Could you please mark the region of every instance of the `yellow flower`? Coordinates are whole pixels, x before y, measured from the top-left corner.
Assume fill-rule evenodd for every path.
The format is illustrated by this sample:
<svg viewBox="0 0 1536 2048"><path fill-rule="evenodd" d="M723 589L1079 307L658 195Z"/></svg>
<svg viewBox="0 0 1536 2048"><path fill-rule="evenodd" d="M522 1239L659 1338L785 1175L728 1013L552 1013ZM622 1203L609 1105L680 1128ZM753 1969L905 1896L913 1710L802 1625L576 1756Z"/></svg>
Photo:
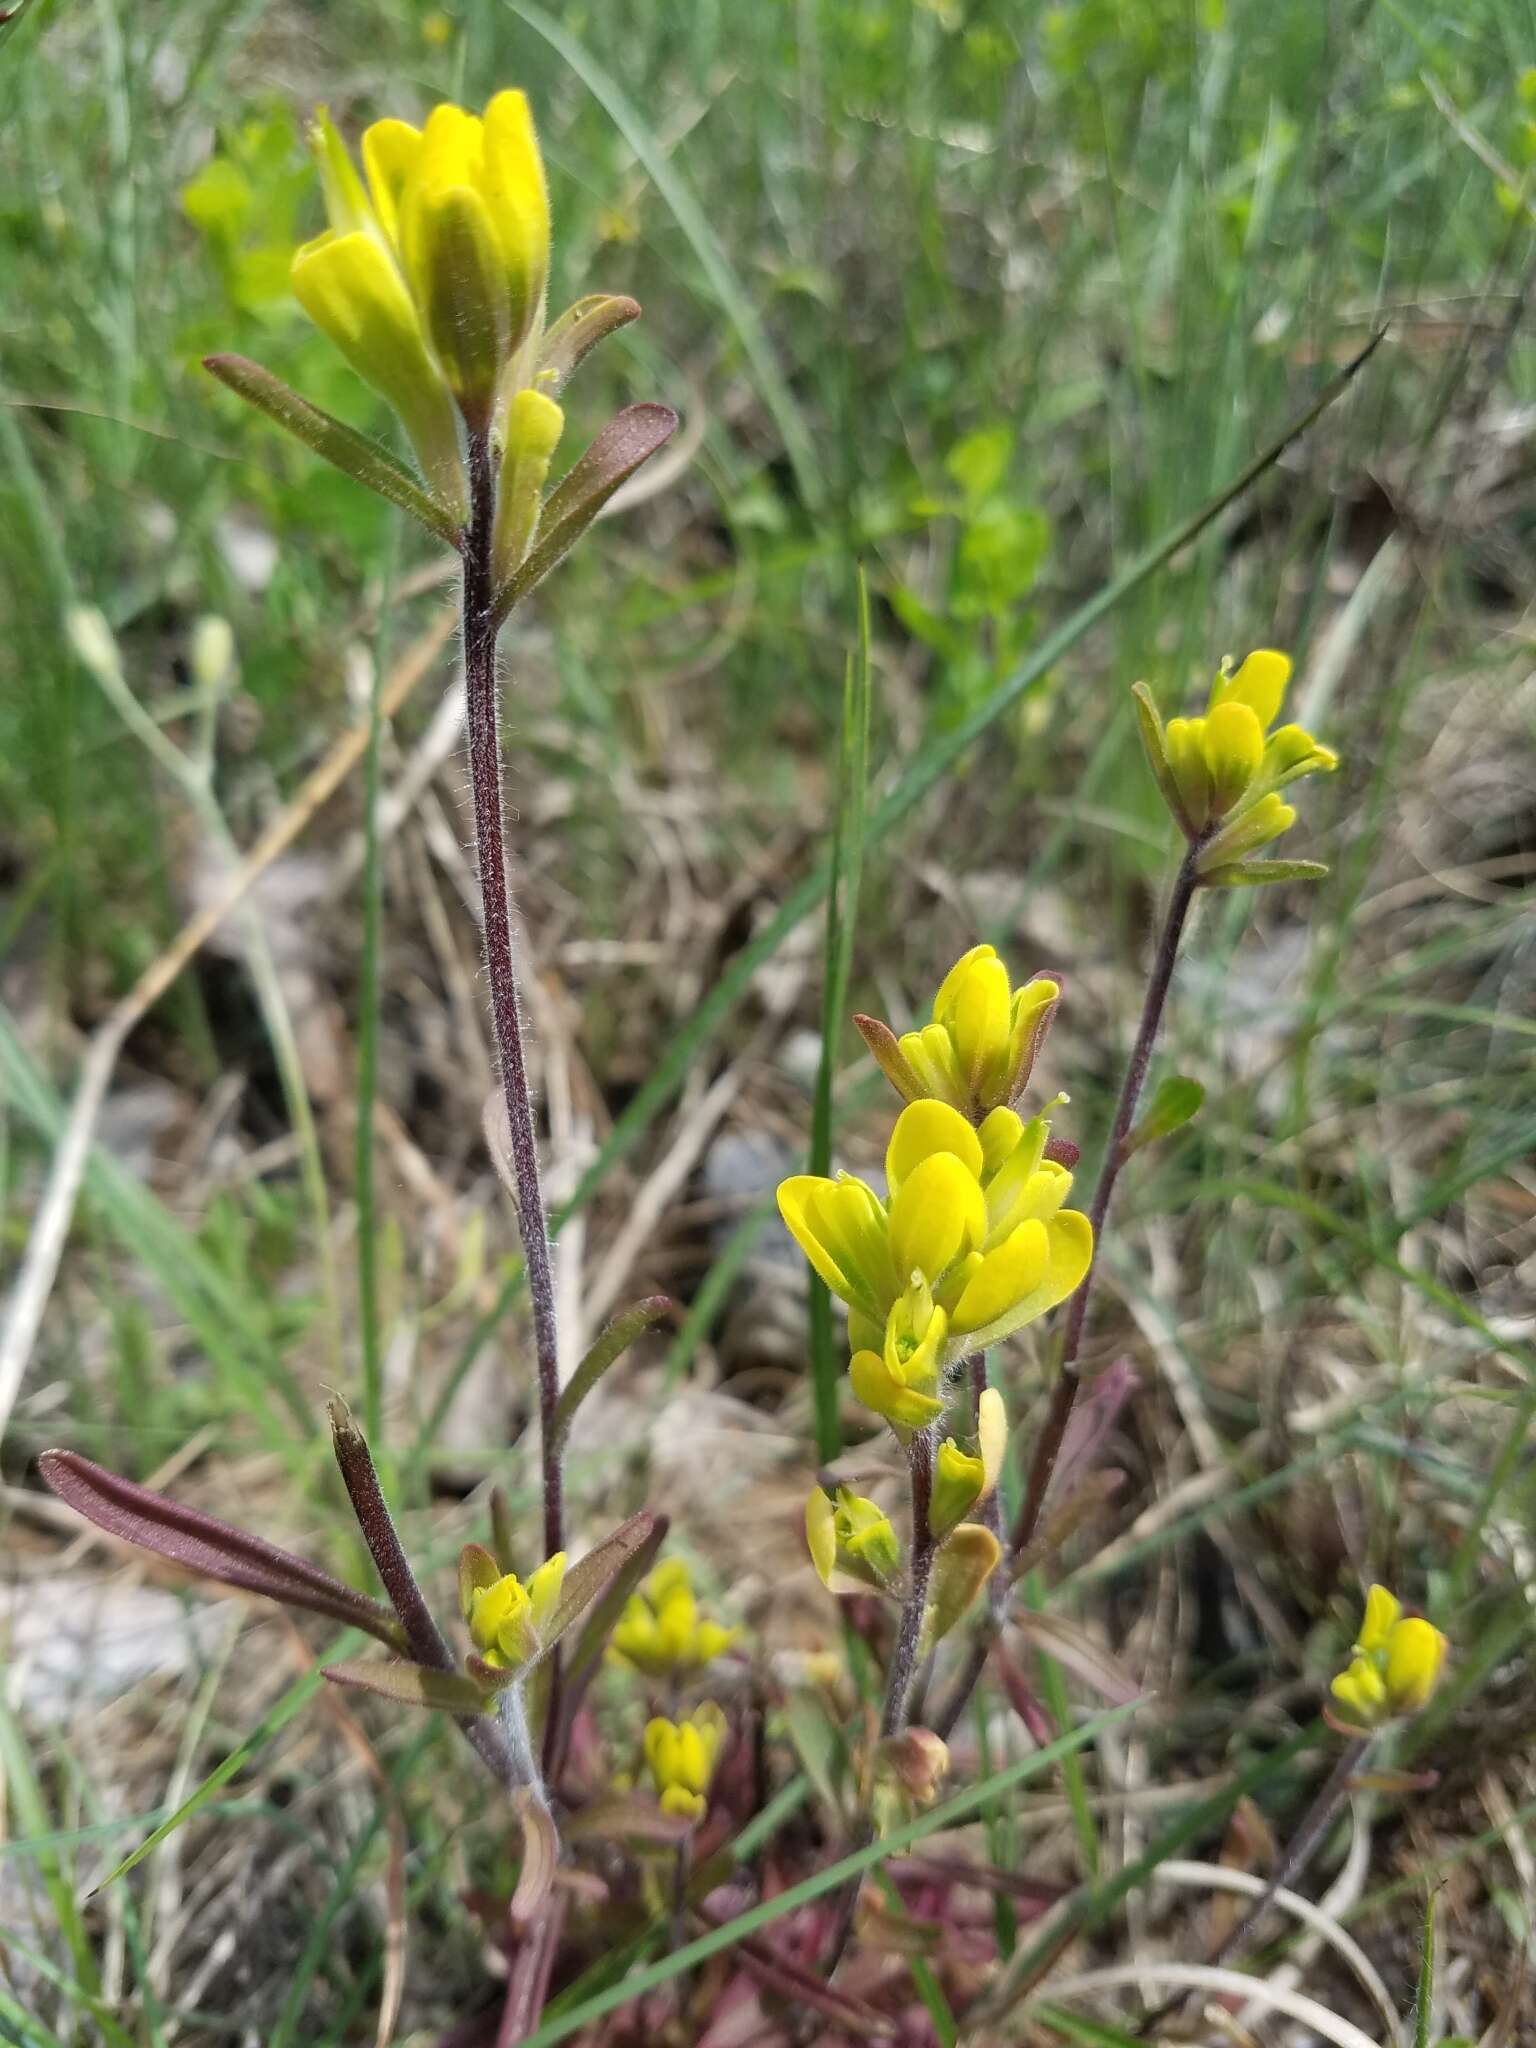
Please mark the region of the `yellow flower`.
<svg viewBox="0 0 1536 2048"><path fill-rule="evenodd" d="M486 1664L497 1669L517 1670L541 1651L546 1630L559 1603L567 1565L566 1552L557 1553L532 1573L525 1584L514 1574L501 1573L493 1557L479 1545L470 1544L461 1553L459 1572L461 1609L476 1648Z"/></svg>
<svg viewBox="0 0 1536 2048"><path fill-rule="evenodd" d="M740 1631L700 1616L687 1565L682 1560L670 1560L656 1567L628 1603L613 1633L609 1652L616 1662L627 1664L655 1679L692 1675L733 1645Z"/></svg>
<svg viewBox="0 0 1536 2048"><path fill-rule="evenodd" d="M311 133L322 176L329 227L297 251L291 270L293 289L307 313L401 416L432 488L461 516L464 508L462 466L453 414L455 404L471 429L488 430L496 404L530 380L522 374L542 332L550 234L547 188L531 115L524 94L507 90L492 98L482 119L446 103L435 108L422 130L394 118L374 123L362 136L366 185L323 108Z"/></svg>
<svg viewBox="0 0 1536 2048"><path fill-rule="evenodd" d="M1144 745L1162 794L1187 837L1200 843L1200 879L1227 882L1276 878L1265 871L1242 870L1243 859L1279 837L1295 822L1296 812L1277 792L1303 776L1336 770L1339 756L1294 722L1273 729L1291 672L1289 657L1272 649L1251 652L1234 673L1226 661L1216 677L1204 716L1169 719L1165 728L1145 684L1134 686Z"/></svg>
<svg viewBox="0 0 1536 2048"><path fill-rule="evenodd" d="M807 1547L823 1584L831 1591L842 1593L869 1590L888 1591L901 1572L901 1547L889 1517L872 1501L840 1486L834 1499L817 1486L808 1497L806 1512Z"/></svg>
<svg viewBox="0 0 1536 2048"><path fill-rule="evenodd" d="M939 1447L936 1457L929 1511L929 1524L932 1535L941 1539L962 1522L983 1493L986 1485L986 1469L981 1457L965 1453L953 1439L946 1439Z"/></svg>
<svg viewBox="0 0 1536 2048"><path fill-rule="evenodd" d="M991 945L978 945L963 955L946 976L934 1000L931 1024L897 1038L885 1024L861 1015L854 1020L883 1071L909 1103L928 1098L945 1101L975 1121L997 1106L1014 1102L1024 1090L1060 998L1059 983L1039 976L1014 991L1005 966Z"/></svg>
<svg viewBox="0 0 1536 2048"><path fill-rule="evenodd" d="M658 1716L647 1723L642 1740L642 1750L663 1810L694 1821L702 1818L707 1808L707 1792L725 1732L725 1719L718 1706L706 1701L679 1723Z"/></svg>
<svg viewBox="0 0 1536 2048"><path fill-rule="evenodd" d="M1402 1616L1398 1599L1380 1585L1369 1588L1365 1614L1350 1664L1332 1680L1331 1691L1361 1728L1374 1729L1398 1717L1418 1712L1430 1699L1443 1668L1448 1648L1446 1638L1425 1619Z"/></svg>
<svg viewBox="0 0 1536 2048"><path fill-rule="evenodd" d="M1088 1268L1093 1236L1086 1216L1064 1208L1072 1174L1043 1157L1050 1127L1042 1116L1026 1124L1010 1108L994 1108L977 1131L958 1110L938 1100L909 1104L896 1122L887 1153L887 1201L854 1177L795 1176L781 1184L777 1196L785 1223L820 1276L850 1307L851 1379L857 1397L903 1431L921 1427L942 1411L942 1375L959 1357L999 1341L1047 1311L1077 1288Z"/></svg>

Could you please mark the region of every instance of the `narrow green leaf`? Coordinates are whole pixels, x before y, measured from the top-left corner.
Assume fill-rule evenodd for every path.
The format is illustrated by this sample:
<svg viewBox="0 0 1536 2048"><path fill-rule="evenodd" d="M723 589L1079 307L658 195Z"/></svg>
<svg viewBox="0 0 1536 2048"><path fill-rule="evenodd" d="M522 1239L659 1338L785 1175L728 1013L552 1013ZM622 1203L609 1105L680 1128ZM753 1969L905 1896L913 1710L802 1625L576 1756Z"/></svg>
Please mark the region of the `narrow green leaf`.
<svg viewBox="0 0 1536 2048"><path fill-rule="evenodd" d="M668 1530L668 1517L659 1515L647 1537L626 1559L597 1603L590 1610L568 1658L566 1674L566 1692L568 1699L578 1698L588 1673L599 1658L628 1601L650 1569Z"/></svg>
<svg viewBox="0 0 1536 2048"><path fill-rule="evenodd" d="M667 1295L655 1295L641 1300L612 1319L587 1352L562 1391L554 1415L554 1434L563 1444L577 1408L614 1363L618 1361L643 1332L668 1314L676 1312L679 1306Z"/></svg>
<svg viewBox="0 0 1536 2048"><path fill-rule="evenodd" d="M599 1600L628 1563L645 1546L653 1534L657 1517L646 1509L633 1516L589 1552L566 1573L559 1601L544 1636L541 1657Z"/></svg>
<svg viewBox="0 0 1536 2048"><path fill-rule="evenodd" d="M468 1675L431 1669L402 1660L356 1659L325 1666L324 1675L328 1682L371 1692L399 1704L464 1716L480 1715L486 1708L482 1690Z"/></svg>
<svg viewBox="0 0 1536 2048"><path fill-rule="evenodd" d="M1164 1139L1191 1121L1203 1106L1205 1090L1202 1084L1190 1077L1176 1075L1166 1077L1158 1084L1151 1101L1126 1136L1121 1149L1121 1158L1127 1158L1147 1145Z"/></svg>
<svg viewBox="0 0 1536 2048"><path fill-rule="evenodd" d="M435 501L397 458L382 446L321 409L263 367L235 353L205 357L203 366L225 385L338 470L411 515L440 538L457 548L460 540L459 528L449 512Z"/></svg>

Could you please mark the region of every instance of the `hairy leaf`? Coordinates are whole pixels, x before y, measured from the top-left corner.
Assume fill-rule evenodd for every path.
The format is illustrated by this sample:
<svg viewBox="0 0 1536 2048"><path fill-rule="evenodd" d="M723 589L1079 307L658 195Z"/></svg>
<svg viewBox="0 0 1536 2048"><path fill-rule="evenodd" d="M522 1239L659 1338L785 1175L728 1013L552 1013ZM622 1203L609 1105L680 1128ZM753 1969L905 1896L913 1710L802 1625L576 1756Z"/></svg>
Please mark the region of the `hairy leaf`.
<svg viewBox="0 0 1536 2048"><path fill-rule="evenodd" d="M331 1683L370 1691L397 1703L463 1716L479 1715L486 1710L481 1688L468 1676L429 1668L401 1660L354 1659L326 1667L323 1675Z"/></svg>
<svg viewBox="0 0 1536 2048"><path fill-rule="evenodd" d="M1187 1076L1172 1075L1160 1081L1149 1104L1128 1133L1121 1146L1121 1158L1125 1159L1148 1144L1162 1140L1184 1126L1196 1116L1204 1103L1205 1089L1201 1083Z"/></svg>
<svg viewBox="0 0 1536 2048"><path fill-rule="evenodd" d="M535 387L556 398L575 369L596 344L614 331L638 318L642 309L634 299L624 296L596 293L575 301L546 331L540 352Z"/></svg>
<svg viewBox="0 0 1536 2048"><path fill-rule="evenodd" d="M643 1332L666 1315L677 1311L678 1305L668 1296L659 1294L642 1299L612 1319L586 1353L560 1395L554 1415L554 1435L563 1443L578 1407L612 1365L618 1361Z"/></svg>
<svg viewBox="0 0 1536 2048"><path fill-rule="evenodd" d="M620 485L664 445L679 425L676 413L662 404L642 403L625 408L608 423L545 502L533 548L496 597L496 618L500 620L558 565Z"/></svg>
<svg viewBox="0 0 1536 2048"><path fill-rule="evenodd" d="M460 543L460 530L449 511L430 496L406 467L388 450L309 401L263 367L236 353L205 357L203 366L216 378L337 469L407 512L456 549Z"/></svg>

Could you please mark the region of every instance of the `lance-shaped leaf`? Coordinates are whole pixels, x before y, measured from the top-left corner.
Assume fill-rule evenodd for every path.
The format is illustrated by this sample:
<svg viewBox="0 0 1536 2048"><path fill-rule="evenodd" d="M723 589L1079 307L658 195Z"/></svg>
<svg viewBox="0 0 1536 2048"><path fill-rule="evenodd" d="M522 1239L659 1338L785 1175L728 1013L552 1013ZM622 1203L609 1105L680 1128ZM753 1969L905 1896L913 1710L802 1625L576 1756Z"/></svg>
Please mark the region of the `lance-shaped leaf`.
<svg viewBox="0 0 1536 2048"><path fill-rule="evenodd" d="M540 1659L603 1596L627 1564L651 1538L657 1518L650 1510L642 1510L625 1522L566 1572L559 1601L542 1636Z"/></svg>
<svg viewBox="0 0 1536 2048"><path fill-rule="evenodd" d="M535 381L536 388L556 398L571 375L592 348L606 336L639 317L641 308L634 298L598 293L578 299L547 329L541 347Z"/></svg>
<svg viewBox="0 0 1536 2048"><path fill-rule="evenodd" d="M1310 861L1273 859L1269 860L1256 860L1219 866L1200 875L1200 886L1225 887L1248 887L1296 881L1319 881L1326 878L1330 871L1325 864Z"/></svg>
<svg viewBox="0 0 1536 2048"><path fill-rule="evenodd" d="M1035 1649L1045 1653L1084 1682L1112 1705L1126 1705L1141 1697L1144 1689L1103 1646L1077 1624L1056 1615L1027 1611L1014 1617L1018 1629Z"/></svg>
<svg viewBox="0 0 1536 2048"><path fill-rule="evenodd" d="M1042 1519L1034 1537L1011 1561L1009 1576L1014 1582L1050 1559L1091 1515L1115 1495L1124 1482L1124 1472L1111 1469L1090 1474Z"/></svg>
<svg viewBox="0 0 1536 2048"><path fill-rule="evenodd" d="M993 1650L993 1662L1010 1704L1037 1747L1046 1747L1056 1738L1057 1730L1048 1711L1017 1664L999 1644Z"/></svg>
<svg viewBox="0 0 1536 2048"><path fill-rule="evenodd" d="M922 1640L924 1652L941 1640L971 1608L1001 1558L1001 1546L992 1531L977 1523L961 1523L944 1542L933 1564L928 1607Z"/></svg>
<svg viewBox="0 0 1536 2048"><path fill-rule="evenodd" d="M568 1714L572 1713L627 1603L651 1568L668 1531L669 1517L657 1514L648 1535L625 1559L601 1597L591 1609L569 1656L566 1672L565 1693Z"/></svg>
<svg viewBox="0 0 1536 2048"><path fill-rule="evenodd" d="M736 1946L736 1957L743 1970L763 1988L788 2003L791 2010L818 2011L832 2020L839 2035L872 2040L890 2040L897 2034L896 2022L862 2000L855 1999L785 1956L766 1941L749 1938ZM868 1905L861 1904L859 1926L862 1934Z"/></svg>
<svg viewBox="0 0 1536 2048"><path fill-rule="evenodd" d="M522 1785L512 1795L523 1837L523 1861L509 1911L514 1926L525 1927L545 1904L553 1884L559 1853L559 1839L551 1813L541 1794L532 1787Z"/></svg>
<svg viewBox="0 0 1536 2048"><path fill-rule="evenodd" d="M220 381L337 469L407 512L456 549L460 544L460 528L449 510L429 495L405 466L384 447L313 404L265 368L235 353L205 357L204 366Z"/></svg>
<svg viewBox="0 0 1536 2048"><path fill-rule="evenodd" d="M557 1444L563 1446L577 1408L611 1366L616 1363L643 1332L665 1316L676 1311L677 1305L669 1296L657 1295L642 1299L613 1318L586 1353L560 1395L555 1411L553 1428Z"/></svg>
<svg viewBox="0 0 1536 2048"><path fill-rule="evenodd" d="M1147 1108L1137 1120L1122 1143L1120 1156L1122 1161L1147 1145L1164 1139L1188 1123L1197 1115L1204 1103L1205 1089L1201 1083L1187 1076L1171 1075L1160 1081Z"/></svg>
<svg viewBox="0 0 1536 2048"><path fill-rule="evenodd" d="M442 1671L399 1660L353 1659L324 1668L324 1678L335 1684L365 1690L400 1704L462 1716L476 1716L486 1711L486 1700L478 1684L463 1674Z"/></svg>
<svg viewBox="0 0 1536 2048"><path fill-rule="evenodd" d="M671 437L678 424L677 414L663 404L641 403L627 408L610 421L547 499L542 512L535 544L525 560L498 593L494 615L499 623L562 560L616 490Z"/></svg>
<svg viewBox="0 0 1536 2048"><path fill-rule="evenodd" d="M43 1452L38 1463L44 1481L56 1495L102 1531L162 1557L188 1571L366 1631L396 1650L404 1646L401 1627L386 1607L301 1558L246 1532L116 1475L74 1452L55 1449Z"/></svg>
<svg viewBox="0 0 1536 2048"><path fill-rule="evenodd" d="M1133 1361L1123 1355L1086 1383L1065 1430L1052 1479L1051 1493L1062 1498L1078 1474L1090 1468L1130 1399L1136 1394L1140 1384Z"/></svg>

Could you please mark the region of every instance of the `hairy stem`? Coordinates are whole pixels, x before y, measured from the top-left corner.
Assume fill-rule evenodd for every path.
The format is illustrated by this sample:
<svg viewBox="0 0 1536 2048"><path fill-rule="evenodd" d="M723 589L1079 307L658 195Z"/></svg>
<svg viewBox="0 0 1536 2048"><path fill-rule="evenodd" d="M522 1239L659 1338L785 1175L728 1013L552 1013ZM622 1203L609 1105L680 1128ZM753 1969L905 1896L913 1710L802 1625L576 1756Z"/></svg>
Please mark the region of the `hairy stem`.
<svg viewBox="0 0 1536 2048"><path fill-rule="evenodd" d="M1180 944L1198 885L1197 867L1203 840L1189 842L1176 873L1155 952L1137 1033L1128 1061L1090 1208L1094 1242L1088 1270L1067 1307L1056 1382L1028 1474L1025 1496L1006 1547L1010 1559L1026 1548L1035 1534L1081 1384L1077 1363L1098 1265L1101 1239L1163 1015ZM935 1720L936 1731L946 1737L955 1726L981 1674L1000 1625L1000 1611L995 1605L982 1623L948 1701ZM994 1575L995 1584L1005 1587L1010 1581L1006 1569Z"/></svg>
<svg viewBox="0 0 1536 2048"><path fill-rule="evenodd" d="M493 536L495 501L491 448L483 433L469 440L471 517L464 541L463 608L466 713L486 957L496 1049L507 1122L510 1158L534 1330L541 1434L545 1556L564 1549L563 1459L555 1419L559 1390L555 1300L548 1235L512 945L501 778ZM547 1727L558 1726L559 1664L552 1667Z"/></svg>
<svg viewBox="0 0 1536 2048"><path fill-rule="evenodd" d="M361 1532L387 1594L401 1624L409 1652L416 1663L439 1671L456 1672L459 1665L433 1616L408 1561L385 1500L367 1443L340 1402L332 1404L331 1418L334 1454ZM501 1784L509 1790L530 1780L499 1729L486 1718L459 1721L463 1734ZM533 1784L543 1795L535 1774Z"/></svg>
<svg viewBox="0 0 1536 2048"><path fill-rule="evenodd" d="M897 1735L906 1727L936 1546L929 1521L935 1458L935 1433L932 1426L914 1435L908 1451L911 1486L911 1545L908 1586L890 1662L879 1736L883 1739ZM856 1877L843 1890L837 1902L832 1941L819 1969L828 1979L837 1968L851 1936L862 1880ZM873 1840L873 1822L865 1815L844 1853L855 1853Z"/></svg>

